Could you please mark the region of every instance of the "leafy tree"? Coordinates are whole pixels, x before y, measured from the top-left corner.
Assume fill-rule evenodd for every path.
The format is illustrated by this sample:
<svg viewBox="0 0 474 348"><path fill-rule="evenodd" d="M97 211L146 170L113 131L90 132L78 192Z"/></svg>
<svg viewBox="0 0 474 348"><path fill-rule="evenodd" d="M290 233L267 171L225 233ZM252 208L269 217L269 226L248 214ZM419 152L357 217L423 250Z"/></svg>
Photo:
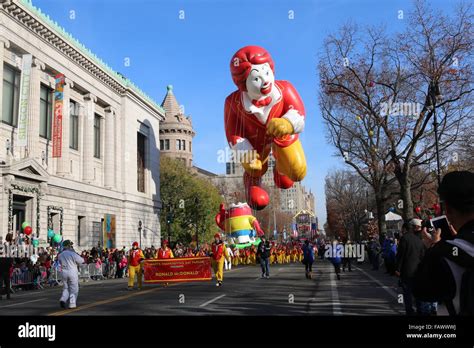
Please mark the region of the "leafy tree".
<svg viewBox="0 0 474 348"><path fill-rule="evenodd" d="M211 183L191 172L181 161L163 156L160 161L160 186L162 203L163 205L160 220L164 237L171 237L172 241L178 241L187 244L191 242L195 236L197 228L200 244L211 239L216 230L214 218L218 211L220 201L220 197L218 191Z"/></svg>

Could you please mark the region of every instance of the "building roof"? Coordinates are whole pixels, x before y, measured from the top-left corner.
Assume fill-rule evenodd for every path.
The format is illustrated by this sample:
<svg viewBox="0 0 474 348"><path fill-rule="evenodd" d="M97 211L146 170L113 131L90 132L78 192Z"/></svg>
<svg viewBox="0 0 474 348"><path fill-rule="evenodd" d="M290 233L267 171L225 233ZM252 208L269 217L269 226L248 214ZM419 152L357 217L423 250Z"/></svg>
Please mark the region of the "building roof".
<svg viewBox="0 0 474 348"><path fill-rule="evenodd" d="M36 16L45 24L59 37L65 41L71 46L91 61L125 88L127 88L134 92L161 112L164 112L163 108L157 104L155 100L149 96L139 88L130 80L119 73L115 71L89 49L87 48L63 28L55 21L50 18L47 14L45 14L38 8L33 5L31 0L17 0L16 2L20 4L34 15Z"/></svg>
<svg viewBox="0 0 474 348"><path fill-rule="evenodd" d="M196 166L193 166L193 170L194 169L200 174L205 175L203 176L214 177L218 177L218 174L216 174L201 168Z"/></svg>
<svg viewBox="0 0 474 348"><path fill-rule="evenodd" d="M172 117L178 115L182 113L178 102L176 98L173 93L173 86L168 84L167 88L167 92L165 96L161 105L165 111L166 118L169 120Z"/></svg>
<svg viewBox="0 0 474 348"><path fill-rule="evenodd" d="M161 105L165 112L165 119L162 123L173 122L178 122L189 126L192 128L191 118L184 115L184 113L179 104L173 92L173 86L168 84L167 88L167 92L165 96Z"/></svg>

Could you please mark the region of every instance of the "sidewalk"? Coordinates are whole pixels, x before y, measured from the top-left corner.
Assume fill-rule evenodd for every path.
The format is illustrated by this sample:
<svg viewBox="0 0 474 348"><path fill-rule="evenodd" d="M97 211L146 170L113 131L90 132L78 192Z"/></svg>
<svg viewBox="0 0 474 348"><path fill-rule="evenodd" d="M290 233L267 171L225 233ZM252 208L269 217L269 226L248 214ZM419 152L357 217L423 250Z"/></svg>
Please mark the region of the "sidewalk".
<svg viewBox="0 0 474 348"><path fill-rule="evenodd" d="M372 270L372 266L368 263L363 263L361 264L356 264L356 267L366 272L370 276L374 277L390 290L394 291L398 295L404 294L402 290L398 283L399 278L395 276L391 276L385 272L385 265L380 266L379 271ZM438 316L449 316L448 312L444 304L438 304Z"/></svg>

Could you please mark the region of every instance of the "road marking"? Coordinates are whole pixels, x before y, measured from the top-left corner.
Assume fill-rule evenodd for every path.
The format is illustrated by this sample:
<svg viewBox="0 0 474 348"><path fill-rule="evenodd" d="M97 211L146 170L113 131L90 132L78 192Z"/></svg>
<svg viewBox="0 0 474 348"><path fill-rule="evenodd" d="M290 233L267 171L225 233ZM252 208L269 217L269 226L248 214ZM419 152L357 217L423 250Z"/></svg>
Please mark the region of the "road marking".
<svg viewBox="0 0 474 348"><path fill-rule="evenodd" d="M211 303L212 303L226 296L224 293L223 295L221 295L215 298L204 303L199 306L200 307L204 307Z"/></svg>
<svg viewBox="0 0 474 348"><path fill-rule="evenodd" d="M334 272L330 272L330 281L331 287L332 301L333 315L342 315L341 308L341 303L340 303L336 280L335 281L336 276Z"/></svg>
<svg viewBox="0 0 474 348"><path fill-rule="evenodd" d="M232 272L241 270L246 269L245 267L241 267L239 268L234 268L230 270L224 272Z"/></svg>
<svg viewBox="0 0 474 348"><path fill-rule="evenodd" d="M145 290L139 291L133 293L112 298L105 300L93 302L82 306L71 309L62 310L57 312L50 313L46 316L60 316L68 314L85 309L95 307L100 305L107 304L137 296L147 294L168 288L178 284L172 284L165 287L154 288L149 290Z"/></svg>
<svg viewBox="0 0 474 348"><path fill-rule="evenodd" d="M16 303L0 307L0 308L4 308L16 306L28 303L37 302L45 299L47 298L42 298L40 299L34 300L18 303Z"/></svg>
<svg viewBox="0 0 474 348"><path fill-rule="evenodd" d="M389 287L385 285L371 275L366 272L362 269L358 267L355 267L356 270L358 270L364 274L373 281L377 283L380 287L382 287L385 291L396 299L398 299L398 296L396 292L394 291Z"/></svg>
<svg viewBox="0 0 474 348"><path fill-rule="evenodd" d="M156 291L179 285L181 283L176 283L167 286L166 288L153 288L153 289L136 292L129 294L116 297L105 300L93 302L73 309L68 309L55 312L48 314L48 316L60 316L72 313L78 311L102 305L107 304L126 299L140 295L147 294ZM242 268L233 269L228 271L229 273L241 270L246 268L242 267Z"/></svg>

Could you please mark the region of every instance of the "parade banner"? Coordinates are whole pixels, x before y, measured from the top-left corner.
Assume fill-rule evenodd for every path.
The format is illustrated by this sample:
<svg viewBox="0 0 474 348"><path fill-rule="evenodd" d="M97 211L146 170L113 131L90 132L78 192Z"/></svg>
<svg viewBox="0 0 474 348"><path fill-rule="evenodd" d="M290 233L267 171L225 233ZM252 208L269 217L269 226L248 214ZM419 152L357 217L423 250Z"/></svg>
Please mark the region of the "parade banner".
<svg viewBox="0 0 474 348"><path fill-rule="evenodd" d="M65 78L63 74L57 74L55 77L56 80L54 96L55 96L54 109L53 129L52 144L53 149L52 154L53 158L62 156L62 130L63 108L63 93Z"/></svg>
<svg viewBox="0 0 474 348"><path fill-rule="evenodd" d="M111 214L105 214L104 216L103 235L104 247L108 248L109 249L115 248L116 232L116 219L115 215Z"/></svg>
<svg viewBox="0 0 474 348"><path fill-rule="evenodd" d="M30 87L31 76L32 54L25 54L22 58L22 68L20 84L18 122L17 145L20 146L27 146L27 139L28 117L28 110Z"/></svg>
<svg viewBox="0 0 474 348"><path fill-rule="evenodd" d="M144 275L145 283L176 282L203 281L212 279L211 268L211 259L208 257L189 257L185 258L157 259L149 259L144 261Z"/></svg>

